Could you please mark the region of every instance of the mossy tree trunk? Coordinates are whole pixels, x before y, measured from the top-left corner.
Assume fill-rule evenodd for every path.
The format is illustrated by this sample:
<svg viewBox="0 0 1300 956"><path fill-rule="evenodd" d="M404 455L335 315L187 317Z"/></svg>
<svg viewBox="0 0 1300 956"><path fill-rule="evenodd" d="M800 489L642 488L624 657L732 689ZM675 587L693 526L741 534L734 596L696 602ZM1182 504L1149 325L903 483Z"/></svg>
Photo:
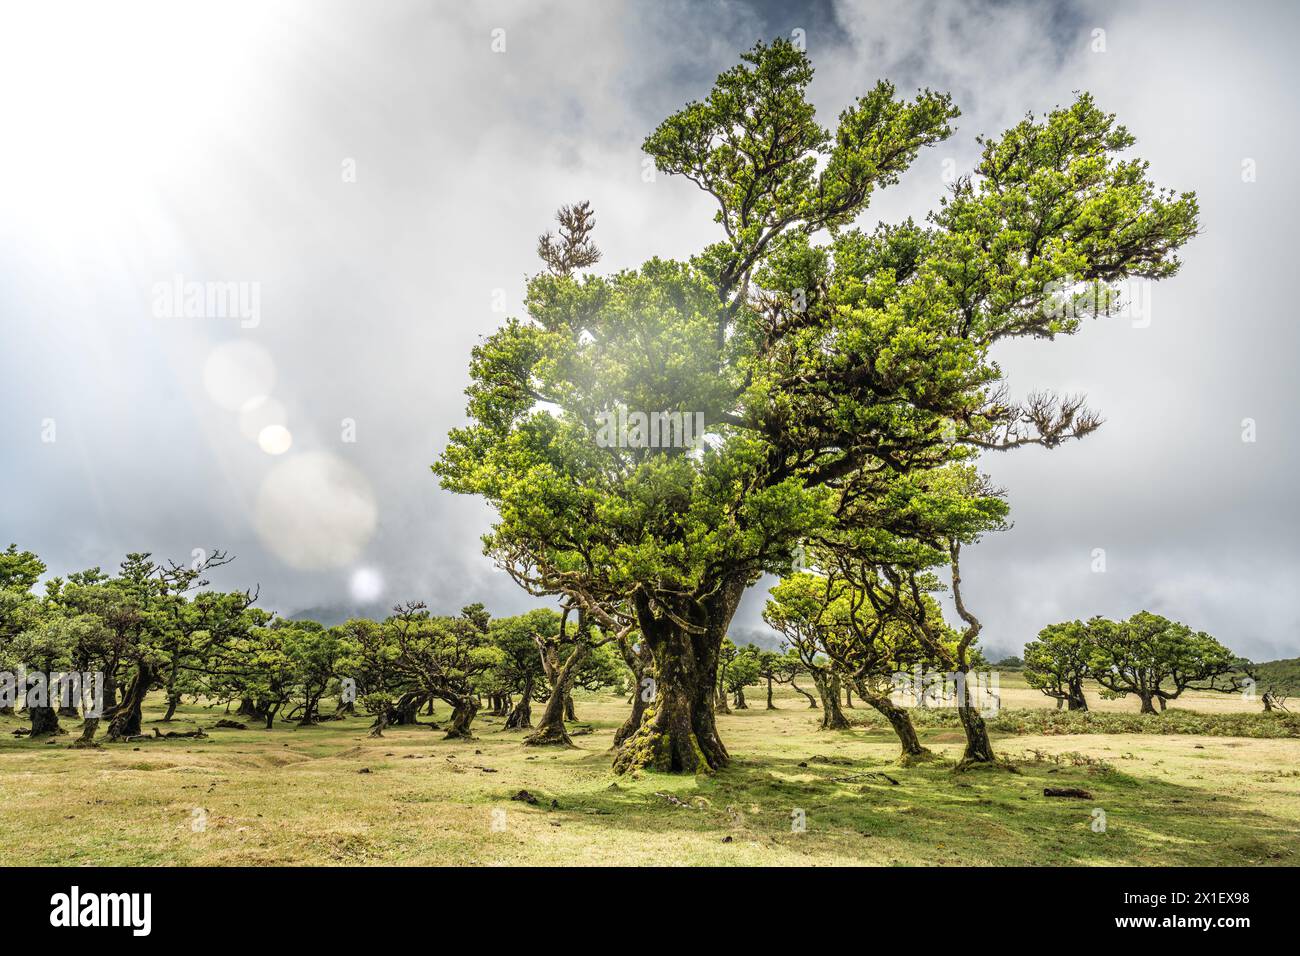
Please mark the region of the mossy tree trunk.
<svg viewBox="0 0 1300 956"><path fill-rule="evenodd" d="M31 723L30 737L57 735L64 733L59 723L59 717L57 709L49 706L37 706L29 705L27 709L29 719Z"/></svg>
<svg viewBox="0 0 1300 956"><path fill-rule="evenodd" d="M136 671L110 721L107 738L113 742L141 734L143 702L155 678L155 672L149 664L141 662Z"/></svg>
<svg viewBox="0 0 1300 956"><path fill-rule="evenodd" d="M718 682L719 651L747 581L738 577L725 582L704 599L682 603L671 616L658 614L640 590L633 596L639 628L653 658L656 674L655 694L637 731L625 740L615 756L614 767L619 772L647 769L677 773L706 773L726 766L730 757L718 734L714 714Z"/></svg>
<svg viewBox="0 0 1300 956"><path fill-rule="evenodd" d="M584 613L579 612L577 640L568 657L562 662L551 662L549 667L552 688L536 731L524 740L526 744L537 746L555 745L573 746L565 727L566 716L572 709L570 686L577 669L588 649L589 624Z"/></svg>
<svg viewBox="0 0 1300 956"><path fill-rule="evenodd" d="M958 700L958 712L967 740L961 764L990 764L996 762L987 727L979 710L975 704L971 682L965 678L969 671L964 667L960 672L963 676L962 691Z"/></svg>
<svg viewBox="0 0 1300 956"><path fill-rule="evenodd" d="M823 712L820 728L833 730L848 729L850 725L840 706L840 677L832 671L818 669L813 675L816 688L821 699Z"/></svg>
<svg viewBox="0 0 1300 956"><path fill-rule="evenodd" d="M505 725L507 729L526 729L532 727L531 714L531 703L534 690L534 680L531 673L526 679L520 698L508 715Z"/></svg>
<svg viewBox="0 0 1300 956"><path fill-rule="evenodd" d="M634 683L631 702L631 711L627 719L616 732L614 738L614 747L618 748L641 726L651 697L654 680L652 676L653 662L648 646L643 642L634 649L624 640L619 646L625 661L634 674Z"/></svg>
<svg viewBox="0 0 1300 956"><path fill-rule="evenodd" d="M890 724L900 741L902 758L923 756L929 752L921 743L909 715L905 709L896 705L886 697L879 697L866 693L863 687L859 687L859 696L871 707L880 713Z"/></svg>
<svg viewBox="0 0 1300 956"><path fill-rule="evenodd" d="M567 733L564 720L564 695L553 690L546 703L536 731L524 739L524 743L533 746L571 746L572 742Z"/></svg>
<svg viewBox="0 0 1300 956"><path fill-rule="evenodd" d="M627 719L616 732L614 738L614 746L619 748L640 726L644 719L648 705L648 692L642 690L638 681L638 686L634 692L631 705L632 709Z"/></svg>
<svg viewBox="0 0 1300 956"><path fill-rule="evenodd" d="M1070 684L1068 700L1068 709L1072 711L1086 711L1089 709L1085 695L1080 681L1075 681Z"/></svg>
<svg viewBox="0 0 1300 956"><path fill-rule="evenodd" d="M468 739L472 737L471 724L479 708L479 702L475 695L468 693L459 697L453 697L447 701L453 706L450 723L444 739Z"/></svg>

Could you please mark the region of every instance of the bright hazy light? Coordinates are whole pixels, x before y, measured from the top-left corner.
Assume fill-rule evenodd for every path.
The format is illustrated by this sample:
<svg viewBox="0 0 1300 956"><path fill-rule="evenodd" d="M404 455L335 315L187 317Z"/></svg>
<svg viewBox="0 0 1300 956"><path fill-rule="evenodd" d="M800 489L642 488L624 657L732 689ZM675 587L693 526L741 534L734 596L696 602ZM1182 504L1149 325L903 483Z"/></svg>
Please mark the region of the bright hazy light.
<svg viewBox="0 0 1300 956"><path fill-rule="evenodd" d="M381 575L375 568L358 568L351 576L349 584L350 593L353 599L360 603L371 603L378 599L384 591L384 583Z"/></svg>
<svg viewBox="0 0 1300 956"><path fill-rule="evenodd" d="M279 425L287 427L288 419L284 406L276 400L268 397L260 397L251 400L241 408L238 422L241 433L250 441L258 441L260 435L267 427Z"/></svg>
<svg viewBox="0 0 1300 956"><path fill-rule="evenodd" d="M257 60L268 38L273 4L186 2L170 0L37 0L0 6L0 125L5 135L0 171L8 187L0 191L0 208L23 219L26 228L60 238L98 236L139 218L158 205L157 184L170 182L196 150L222 135L236 135L257 74Z"/></svg>
<svg viewBox="0 0 1300 956"><path fill-rule="evenodd" d="M210 398L223 408L233 411L253 411L266 400L275 382L275 368L273 360L265 348L247 340L236 340L214 347L206 360L203 373L204 386Z"/></svg>
<svg viewBox="0 0 1300 956"><path fill-rule="evenodd" d="M261 430L257 440L260 448L269 455L280 455L288 451L292 444L292 435L286 427L277 424L268 426Z"/></svg>
<svg viewBox="0 0 1300 956"><path fill-rule="evenodd" d="M347 461L327 453L307 452L293 455L276 464L262 483L256 503L257 532L268 549L292 566L304 569L324 569L344 567L356 561L373 534L377 521L377 507L369 482L361 472Z"/></svg>

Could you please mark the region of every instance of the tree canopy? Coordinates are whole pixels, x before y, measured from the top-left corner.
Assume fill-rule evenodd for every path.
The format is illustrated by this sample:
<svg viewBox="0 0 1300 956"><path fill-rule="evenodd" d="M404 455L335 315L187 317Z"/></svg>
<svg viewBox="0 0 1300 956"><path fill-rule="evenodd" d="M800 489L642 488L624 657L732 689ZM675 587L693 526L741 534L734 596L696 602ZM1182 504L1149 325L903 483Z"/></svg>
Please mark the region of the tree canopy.
<svg viewBox="0 0 1300 956"><path fill-rule="evenodd" d="M1088 95L985 140L979 165L956 183L925 222L853 228L873 193L896 182L922 149L948 138L958 112L947 95L923 89L908 100L883 80L843 110L834 129L821 126L805 94L813 70L804 52L782 40L754 47L704 97L667 118L643 143L659 170L691 180L712 198L723 238L682 261L657 258L607 276L576 273L590 256L591 217L584 217L574 256L548 245L547 269L528 282L527 319L513 318L473 351L467 426L454 430L434 470L446 489L486 497L499 516L484 539L486 551L532 593L565 596L590 610L636 625L659 671L658 698L615 761L621 769L709 770L728 761L711 714L719 648L742 592L764 572L787 573L797 545L844 522L840 498L853 488L861 534L880 500L925 471L968 459L979 449L1056 444L1092 431L1100 421L1077 397L1032 393L1023 403L1010 400L991 350L1002 339L1067 335L1112 301L1112 282L1133 276L1161 279L1178 271L1177 249L1196 232L1196 197L1156 188L1141 159L1120 157L1135 140ZM702 417L704 438L688 448L672 440L602 443L600 428L614 410L632 414L678 413Z"/></svg>

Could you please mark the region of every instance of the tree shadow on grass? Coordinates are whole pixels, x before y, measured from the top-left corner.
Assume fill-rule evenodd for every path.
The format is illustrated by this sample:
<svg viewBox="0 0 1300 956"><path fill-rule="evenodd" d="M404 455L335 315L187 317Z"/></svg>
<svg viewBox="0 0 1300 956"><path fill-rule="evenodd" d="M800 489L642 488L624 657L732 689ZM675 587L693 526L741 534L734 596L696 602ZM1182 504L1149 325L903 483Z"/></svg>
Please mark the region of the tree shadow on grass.
<svg viewBox="0 0 1300 956"><path fill-rule="evenodd" d="M731 766L713 775L692 778L646 773L636 778L615 778L605 789L545 794L541 804L574 819L598 817L603 827L641 834L677 831L719 841L729 837L798 851L811 863L873 861L942 865L1280 865L1300 863L1300 838L1289 821L1247 806L1242 799L1167 781L1137 777L1113 769L1028 762L1013 772L993 769L954 774L952 761L939 760L908 768L889 761L816 762L793 757L737 758ZM1045 797L1047 787L1085 789L1092 799ZM584 768L609 755L592 753L578 761Z"/></svg>

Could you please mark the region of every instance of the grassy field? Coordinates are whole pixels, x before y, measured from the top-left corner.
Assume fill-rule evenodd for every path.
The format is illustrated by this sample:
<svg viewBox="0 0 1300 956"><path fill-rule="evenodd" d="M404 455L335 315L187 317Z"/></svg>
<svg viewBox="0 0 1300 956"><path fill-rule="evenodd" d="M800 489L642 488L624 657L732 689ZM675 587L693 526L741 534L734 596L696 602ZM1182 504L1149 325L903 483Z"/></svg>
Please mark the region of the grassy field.
<svg viewBox="0 0 1300 956"><path fill-rule="evenodd" d="M1016 769L951 770L963 740L958 729L923 728L922 740L945 759L904 769L896 764L897 744L883 726L830 733L816 729L817 712L787 691L768 712L756 688L749 709L719 719L734 764L711 778L617 777L609 770L611 734L627 713L621 696L580 696L574 749L529 748L497 718L479 717L474 741L447 741L429 727L391 728L382 739L368 739L363 717L306 728L209 730L209 737L71 750L69 735L50 743L13 738L21 719L0 717L0 827L16 849L15 863L60 865L483 864L951 865L955 864L1214 865L1300 864L1300 740L1157 734L993 735ZM1004 674L1003 706L1051 706L1051 702ZM210 728L224 711L189 706L166 729ZM1259 709L1236 698L1211 695L1179 706ZM1093 799L1046 798L1043 787L1084 787ZM1132 700L1101 703L1104 709L1136 710ZM536 798L535 804L510 799L523 788ZM802 814L804 833L791 825Z"/></svg>

